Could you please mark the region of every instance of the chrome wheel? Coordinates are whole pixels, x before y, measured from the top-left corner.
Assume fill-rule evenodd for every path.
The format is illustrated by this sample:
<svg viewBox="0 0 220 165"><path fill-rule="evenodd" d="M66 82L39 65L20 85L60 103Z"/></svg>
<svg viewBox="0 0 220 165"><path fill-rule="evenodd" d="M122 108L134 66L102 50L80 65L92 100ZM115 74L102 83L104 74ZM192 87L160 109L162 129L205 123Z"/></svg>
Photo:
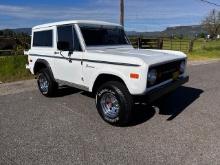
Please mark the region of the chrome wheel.
<svg viewBox="0 0 220 165"><path fill-rule="evenodd" d="M42 74L40 74L38 78L38 82L40 89L42 92L43 93L48 93L49 83L45 76Z"/></svg>
<svg viewBox="0 0 220 165"><path fill-rule="evenodd" d="M117 117L119 113L120 107L119 102L115 96L111 93L107 93L103 94L101 99L100 101L101 107L105 116L106 116L113 119Z"/></svg>

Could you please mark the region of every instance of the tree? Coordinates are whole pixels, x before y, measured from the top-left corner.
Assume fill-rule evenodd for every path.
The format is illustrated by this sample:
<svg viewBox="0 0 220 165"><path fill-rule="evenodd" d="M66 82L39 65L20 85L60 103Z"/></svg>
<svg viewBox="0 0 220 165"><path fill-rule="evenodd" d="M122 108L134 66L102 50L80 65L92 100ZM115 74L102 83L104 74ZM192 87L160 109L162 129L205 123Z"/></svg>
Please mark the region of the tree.
<svg viewBox="0 0 220 165"><path fill-rule="evenodd" d="M124 0L120 0L120 23L123 27L124 25Z"/></svg>
<svg viewBox="0 0 220 165"><path fill-rule="evenodd" d="M217 37L217 36L220 32L220 12L216 11L218 10L213 9L207 17L203 20L202 25L204 29L208 32L212 39L213 38Z"/></svg>
<svg viewBox="0 0 220 165"><path fill-rule="evenodd" d="M199 34L199 38L205 38L206 36L207 35L203 32Z"/></svg>

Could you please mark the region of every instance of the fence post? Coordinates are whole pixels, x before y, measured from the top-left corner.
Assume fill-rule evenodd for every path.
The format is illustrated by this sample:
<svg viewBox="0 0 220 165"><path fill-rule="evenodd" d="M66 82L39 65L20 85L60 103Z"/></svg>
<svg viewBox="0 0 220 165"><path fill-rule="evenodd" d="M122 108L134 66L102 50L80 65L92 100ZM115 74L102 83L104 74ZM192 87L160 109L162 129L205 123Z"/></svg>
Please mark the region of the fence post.
<svg viewBox="0 0 220 165"><path fill-rule="evenodd" d="M164 39L160 38L158 40L158 47L159 49L163 49L163 40Z"/></svg>
<svg viewBox="0 0 220 165"><path fill-rule="evenodd" d="M193 51L194 41L192 38L189 43L189 47L188 52L192 52Z"/></svg>
<svg viewBox="0 0 220 165"><path fill-rule="evenodd" d="M142 40L140 36L138 39L138 48L141 49L142 47Z"/></svg>
<svg viewBox="0 0 220 165"><path fill-rule="evenodd" d="M171 37L171 50L173 50L173 41Z"/></svg>

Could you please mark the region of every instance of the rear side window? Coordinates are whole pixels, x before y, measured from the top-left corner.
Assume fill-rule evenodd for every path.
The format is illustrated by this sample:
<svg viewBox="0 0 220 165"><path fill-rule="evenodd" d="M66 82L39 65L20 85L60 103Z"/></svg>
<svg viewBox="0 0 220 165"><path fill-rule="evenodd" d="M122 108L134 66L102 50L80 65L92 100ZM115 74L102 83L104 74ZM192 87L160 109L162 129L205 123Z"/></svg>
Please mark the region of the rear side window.
<svg viewBox="0 0 220 165"><path fill-rule="evenodd" d="M48 31L44 31L34 32L33 45L33 46L38 47L52 47L53 43L52 45L53 41L53 35L52 30L46 30Z"/></svg>
<svg viewBox="0 0 220 165"><path fill-rule="evenodd" d="M58 38L58 42L65 44L68 48L69 46L69 50L82 51L78 37L76 32L74 26L70 25L68 26L61 26L57 28Z"/></svg>

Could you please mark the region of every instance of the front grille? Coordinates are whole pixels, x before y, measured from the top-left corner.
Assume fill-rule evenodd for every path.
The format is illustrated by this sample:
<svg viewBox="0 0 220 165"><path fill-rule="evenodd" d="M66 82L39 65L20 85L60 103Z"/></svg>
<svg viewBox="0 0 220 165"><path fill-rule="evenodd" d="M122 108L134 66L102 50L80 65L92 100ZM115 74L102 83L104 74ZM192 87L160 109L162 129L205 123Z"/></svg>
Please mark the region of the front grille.
<svg viewBox="0 0 220 165"><path fill-rule="evenodd" d="M156 85L173 78L174 74L174 73L179 72L180 74L180 65L182 61L183 61L185 60L181 60L177 61L171 62L156 66L151 67L150 70L152 69L156 69L157 71L157 78L156 82L152 85L148 83L148 87L150 87Z"/></svg>

